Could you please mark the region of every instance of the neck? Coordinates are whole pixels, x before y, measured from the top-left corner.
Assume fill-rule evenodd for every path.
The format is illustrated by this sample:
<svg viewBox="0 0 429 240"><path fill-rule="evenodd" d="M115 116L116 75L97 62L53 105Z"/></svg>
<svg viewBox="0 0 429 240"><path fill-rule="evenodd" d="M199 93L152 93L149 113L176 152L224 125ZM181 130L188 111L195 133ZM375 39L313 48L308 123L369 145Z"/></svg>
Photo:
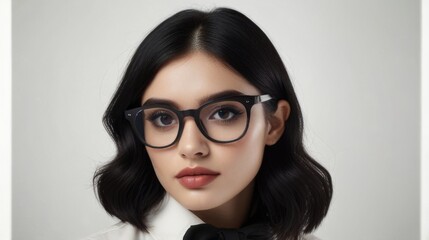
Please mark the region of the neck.
<svg viewBox="0 0 429 240"><path fill-rule="evenodd" d="M193 211L193 213L206 223L207 223L219 228L238 228L242 226L248 218L253 196L254 183L252 182L241 192L231 200L218 207L212 209L197 211Z"/></svg>

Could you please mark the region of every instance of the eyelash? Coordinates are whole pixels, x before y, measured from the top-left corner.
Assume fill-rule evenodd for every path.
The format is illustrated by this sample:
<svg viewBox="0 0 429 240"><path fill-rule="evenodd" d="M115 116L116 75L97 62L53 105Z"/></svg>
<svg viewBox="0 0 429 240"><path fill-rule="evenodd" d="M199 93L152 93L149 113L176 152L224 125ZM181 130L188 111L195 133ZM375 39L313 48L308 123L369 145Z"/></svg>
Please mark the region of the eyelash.
<svg viewBox="0 0 429 240"><path fill-rule="evenodd" d="M153 121L159 117L159 116L166 115L171 115L166 111L157 111L152 113L145 119L152 121Z"/></svg>
<svg viewBox="0 0 429 240"><path fill-rule="evenodd" d="M165 111L156 111L150 114L150 115L146 117L146 120L149 120L155 127L162 128L166 128L171 126L160 126L156 124L155 123L155 122L159 117L167 115L168 116L173 118L174 119L169 112Z"/></svg>
<svg viewBox="0 0 429 240"><path fill-rule="evenodd" d="M244 113L243 112L233 108L233 107L224 106L220 106L211 114L210 115L209 119L212 119L213 115L217 114L220 110L225 110L230 112L235 115L230 119L216 119L219 121L226 123L236 120L238 116L239 116Z"/></svg>

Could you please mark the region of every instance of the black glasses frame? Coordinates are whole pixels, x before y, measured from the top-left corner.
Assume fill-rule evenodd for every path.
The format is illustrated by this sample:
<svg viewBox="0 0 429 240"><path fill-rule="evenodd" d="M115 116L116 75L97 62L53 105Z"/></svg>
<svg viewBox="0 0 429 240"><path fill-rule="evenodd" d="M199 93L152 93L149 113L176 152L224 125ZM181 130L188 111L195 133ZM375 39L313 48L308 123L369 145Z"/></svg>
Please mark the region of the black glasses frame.
<svg viewBox="0 0 429 240"><path fill-rule="evenodd" d="M197 126L202 134L208 139L213 142L220 143L229 143L237 141L243 137L247 132L250 120L251 110L254 104L265 102L273 99L269 94L255 96L243 95L230 97L226 97L213 100L201 105L198 109L179 110L169 105L161 104L149 104L145 105L125 111L125 117L130 123L134 132L143 144L149 147L154 148L166 148L171 146L178 142L182 134L184 127L184 118L188 116L193 117ZM247 118L246 126L242 134L237 138L233 140L221 141L211 138L208 134L199 116L202 109L208 105L222 101L235 101L239 102L244 105L246 110ZM155 108L161 108L159 107L167 109L173 112L177 115L179 122L179 127L177 135L174 141L170 144L163 146L154 146L147 143L144 138L144 132L143 121L141 120L141 116L142 112L146 109Z"/></svg>

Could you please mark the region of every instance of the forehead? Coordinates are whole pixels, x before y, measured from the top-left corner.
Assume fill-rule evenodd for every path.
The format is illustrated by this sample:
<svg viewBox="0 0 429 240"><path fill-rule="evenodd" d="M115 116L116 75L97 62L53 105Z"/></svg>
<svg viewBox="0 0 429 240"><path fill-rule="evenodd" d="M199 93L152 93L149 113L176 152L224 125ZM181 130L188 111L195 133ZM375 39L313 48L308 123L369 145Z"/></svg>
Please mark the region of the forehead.
<svg viewBox="0 0 429 240"><path fill-rule="evenodd" d="M142 103L151 98L164 99L174 101L180 107L198 107L200 100L217 93L231 90L240 92L246 95L259 95L258 89L252 85L243 77L228 67L222 62L215 58L203 52L193 52L170 62L162 68L156 75L145 91L142 97Z"/></svg>

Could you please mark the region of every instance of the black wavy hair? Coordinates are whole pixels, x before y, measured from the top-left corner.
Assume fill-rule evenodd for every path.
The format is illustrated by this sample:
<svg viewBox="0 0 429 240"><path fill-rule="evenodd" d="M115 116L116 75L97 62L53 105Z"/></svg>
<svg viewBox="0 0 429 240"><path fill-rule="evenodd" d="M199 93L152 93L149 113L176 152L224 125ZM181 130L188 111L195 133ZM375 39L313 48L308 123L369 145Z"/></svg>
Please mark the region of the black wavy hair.
<svg viewBox="0 0 429 240"><path fill-rule="evenodd" d="M284 99L290 104L291 110L284 133L278 142L272 146L266 146L264 153L264 160L255 180L255 198L258 202L257 211L266 215L274 237L281 239L297 239L301 234L313 231L321 222L327 213L333 193L331 177L328 171L310 156L303 145L303 119L299 104L284 64L272 43L260 28L246 16L236 10L225 8L219 8L206 12L192 9L180 11L164 21L149 33L136 50L112 99L103 117L103 123L116 144L117 153L113 160L101 167L95 172L93 180L99 200L107 212L123 221L128 222L143 231L147 231L147 217L151 210L159 205L165 195L165 191L158 180L144 146L133 133L130 125L124 117L124 111L139 106L142 95L148 85L160 69L170 61L192 51L201 51L215 57L240 74L264 94L269 94L276 99ZM269 101L265 108L272 112L278 107L276 101Z"/></svg>

